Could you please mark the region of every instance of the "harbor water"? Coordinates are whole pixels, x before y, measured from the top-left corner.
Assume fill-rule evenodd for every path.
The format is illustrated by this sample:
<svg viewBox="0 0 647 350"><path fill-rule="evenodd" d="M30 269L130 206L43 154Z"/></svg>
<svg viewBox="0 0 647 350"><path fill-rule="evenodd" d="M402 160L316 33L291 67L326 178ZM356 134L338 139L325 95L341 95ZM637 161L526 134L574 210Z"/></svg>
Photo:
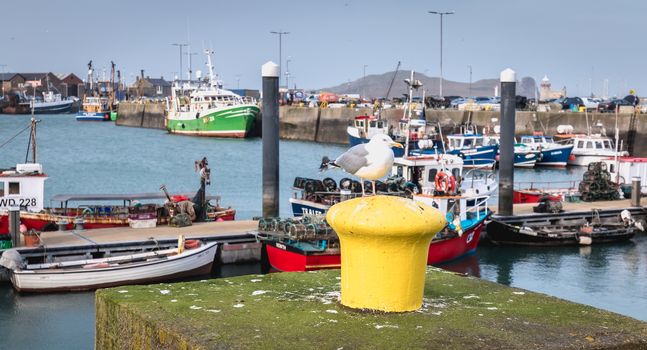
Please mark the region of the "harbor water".
<svg viewBox="0 0 647 350"><path fill-rule="evenodd" d="M160 130L120 127L108 122L77 122L72 115L43 115L37 130L38 158L49 178L46 182L46 206L53 194L118 193L157 192L164 183L170 192L188 192L198 190L199 184L193 162L207 156L212 172L212 185L207 189L208 193L222 195L221 205L235 207L238 219L248 219L260 215L262 202L261 189L262 152L260 139L215 139L172 135ZM641 234L628 243L585 247L513 247L479 246L477 254L447 265L447 269L597 307L647 321L647 236ZM72 293L41 295L19 295L6 283L0 285L0 349L23 348L64 348L85 349L92 348L94 343L94 293ZM280 209L282 217L291 215L288 199L295 176L316 178L331 177L338 179L349 176L341 171L318 172L322 156L335 157L348 147L341 145L330 145L293 141L280 141ZM581 179L583 168L562 169L515 169L515 181L564 181ZM28 132L24 132L0 150L0 167L7 168L26 160ZM28 125L30 116L14 116L0 115L0 145ZM227 276L260 272L259 264L219 267L213 277Z"/></svg>

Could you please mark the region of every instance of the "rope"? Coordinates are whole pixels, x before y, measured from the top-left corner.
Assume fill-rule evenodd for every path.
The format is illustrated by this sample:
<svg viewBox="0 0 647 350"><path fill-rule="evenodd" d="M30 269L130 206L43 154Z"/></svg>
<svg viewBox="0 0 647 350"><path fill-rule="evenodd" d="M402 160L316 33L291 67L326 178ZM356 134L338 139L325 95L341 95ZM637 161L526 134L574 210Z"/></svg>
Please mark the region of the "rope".
<svg viewBox="0 0 647 350"><path fill-rule="evenodd" d="M0 145L0 149L1 148L10 142L18 136L23 132L28 129L31 128L31 124L21 130L16 134L8 140L4 142L4 143Z"/></svg>

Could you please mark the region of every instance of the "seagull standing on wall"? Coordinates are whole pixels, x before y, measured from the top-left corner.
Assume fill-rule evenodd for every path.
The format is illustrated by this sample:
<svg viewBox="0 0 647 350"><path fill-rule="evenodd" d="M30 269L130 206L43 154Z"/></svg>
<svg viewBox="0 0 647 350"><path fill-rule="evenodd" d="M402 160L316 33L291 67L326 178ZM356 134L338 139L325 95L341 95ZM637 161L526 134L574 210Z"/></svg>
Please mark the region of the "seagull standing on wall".
<svg viewBox="0 0 647 350"><path fill-rule="evenodd" d="M387 175L393 166L394 159L394 155L391 147L398 147L403 148L402 144L395 142L386 134L377 134L372 137L368 143L354 146L331 162L328 157L323 157L320 169L322 171L334 167L340 168L347 172L360 178L361 180L362 194L365 195L364 180L366 179L372 181L373 191L375 194L375 181Z"/></svg>

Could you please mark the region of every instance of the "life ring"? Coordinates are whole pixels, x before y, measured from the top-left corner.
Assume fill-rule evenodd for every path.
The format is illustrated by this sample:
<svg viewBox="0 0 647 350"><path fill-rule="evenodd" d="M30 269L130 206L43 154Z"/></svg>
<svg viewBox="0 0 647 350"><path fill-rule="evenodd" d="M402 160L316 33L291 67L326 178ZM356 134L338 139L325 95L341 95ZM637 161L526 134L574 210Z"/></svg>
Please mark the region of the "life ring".
<svg viewBox="0 0 647 350"><path fill-rule="evenodd" d="M441 171L436 174L435 178L435 182L436 190L443 192L452 192L455 190L456 182L454 176Z"/></svg>
<svg viewBox="0 0 647 350"><path fill-rule="evenodd" d="M189 249L194 249L199 247L200 245L200 241L198 240L185 240L184 244L184 248L188 250Z"/></svg>

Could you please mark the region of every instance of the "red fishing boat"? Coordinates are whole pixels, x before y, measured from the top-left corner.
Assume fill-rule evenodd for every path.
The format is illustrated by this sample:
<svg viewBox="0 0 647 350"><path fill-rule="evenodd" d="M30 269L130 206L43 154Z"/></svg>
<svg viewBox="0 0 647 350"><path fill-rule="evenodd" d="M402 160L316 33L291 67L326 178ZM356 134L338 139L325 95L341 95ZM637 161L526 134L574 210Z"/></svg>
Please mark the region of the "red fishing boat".
<svg viewBox="0 0 647 350"><path fill-rule="evenodd" d="M472 180L469 174L462 174L462 159L456 156L443 154L401 158L395 160L393 172L408 179L418 179L416 194L411 195L412 199L434 207L446 214L448 225L434 237L429 247L427 263L435 265L454 260L475 252L486 220L491 213L487 207L489 196L496 188L496 183L479 173L479 169L471 170ZM269 264L274 268L281 271L307 271L320 269L339 268L341 264L340 242L336 234L325 222L324 216L316 215L281 220L277 219L263 219L259 221L258 237L264 244ZM453 176L460 176L463 184L470 184L472 187L460 188Z"/></svg>

